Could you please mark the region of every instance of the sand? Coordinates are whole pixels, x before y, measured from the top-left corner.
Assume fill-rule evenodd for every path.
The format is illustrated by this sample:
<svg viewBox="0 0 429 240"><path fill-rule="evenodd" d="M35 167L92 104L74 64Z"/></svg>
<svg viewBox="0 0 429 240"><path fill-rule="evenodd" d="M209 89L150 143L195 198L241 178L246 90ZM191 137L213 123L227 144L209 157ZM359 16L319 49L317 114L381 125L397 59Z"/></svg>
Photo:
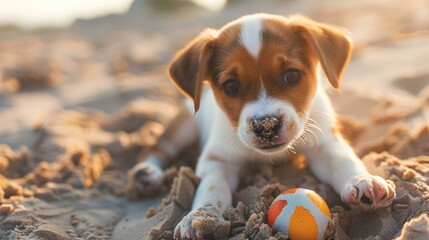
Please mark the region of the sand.
<svg viewBox="0 0 429 240"><path fill-rule="evenodd" d="M362 212L344 205L332 188L319 182L307 168L305 157L299 154L281 163L254 163L242 172L239 190L233 194L233 207L223 214L227 222L217 229L211 224L194 223L201 233L214 232L211 237L226 239L288 239L285 234L272 232L266 220L268 206L281 191L293 187L302 187L314 190L326 200L333 215L326 233L326 239L429 239L429 64L427 60L429 33L429 17L427 3L417 0L406 4L381 1L290 1L274 1L234 1L221 13L211 13L187 5L174 13L170 9L154 10L147 5L143 8L137 4L125 15L78 22L69 28L27 32L6 28L0 31L0 239L172 239L174 226L190 209L192 199L199 181L193 171L199 148L193 145L178 158L176 164L169 167L162 186L150 196L142 196L126 186L127 171L147 153L177 113L183 98L167 78L165 71L168 61L175 52L205 27L218 27L242 14L260 11L285 14L298 11L318 20L349 28L355 43L355 50L343 80L341 93L329 92L339 115L340 129L371 173L379 175L395 183L397 195L391 206L372 212Z"/></svg>

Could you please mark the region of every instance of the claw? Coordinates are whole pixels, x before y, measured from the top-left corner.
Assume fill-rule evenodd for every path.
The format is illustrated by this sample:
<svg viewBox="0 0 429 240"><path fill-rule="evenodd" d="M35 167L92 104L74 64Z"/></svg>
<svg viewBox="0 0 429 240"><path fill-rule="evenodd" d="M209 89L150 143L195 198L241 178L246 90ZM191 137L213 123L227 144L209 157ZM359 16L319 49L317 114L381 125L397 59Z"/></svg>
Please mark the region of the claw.
<svg viewBox="0 0 429 240"><path fill-rule="evenodd" d="M348 201L353 204L356 205L359 203L358 196L358 189L355 187L353 187L353 189L349 198Z"/></svg>
<svg viewBox="0 0 429 240"><path fill-rule="evenodd" d="M387 192L386 189L379 184L377 182L373 181L374 192L375 198L377 201L381 201L383 199L387 196Z"/></svg>

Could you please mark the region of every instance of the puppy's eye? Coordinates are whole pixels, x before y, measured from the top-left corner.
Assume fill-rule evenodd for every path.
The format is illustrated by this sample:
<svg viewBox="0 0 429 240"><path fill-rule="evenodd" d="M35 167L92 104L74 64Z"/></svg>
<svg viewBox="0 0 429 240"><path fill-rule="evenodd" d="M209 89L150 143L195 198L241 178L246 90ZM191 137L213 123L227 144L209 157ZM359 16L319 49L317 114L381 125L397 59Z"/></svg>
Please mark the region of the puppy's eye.
<svg viewBox="0 0 429 240"><path fill-rule="evenodd" d="M291 68L286 71L284 77L284 82L289 85L293 85L297 83L301 80L302 76L301 71L297 69Z"/></svg>
<svg viewBox="0 0 429 240"><path fill-rule="evenodd" d="M231 96L231 97L236 96L239 94L240 90L240 86L239 82L233 79L230 79L228 80L222 84L222 88L226 95Z"/></svg>

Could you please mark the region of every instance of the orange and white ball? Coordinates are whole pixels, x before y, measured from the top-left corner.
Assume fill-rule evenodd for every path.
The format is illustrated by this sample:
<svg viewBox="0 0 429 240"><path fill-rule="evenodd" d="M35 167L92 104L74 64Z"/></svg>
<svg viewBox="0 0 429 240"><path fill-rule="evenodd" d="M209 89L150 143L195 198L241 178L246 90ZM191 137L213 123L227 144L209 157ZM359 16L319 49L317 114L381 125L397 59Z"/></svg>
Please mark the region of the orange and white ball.
<svg viewBox="0 0 429 240"><path fill-rule="evenodd" d="M331 218L331 214L327 205L323 198L312 190L301 188L294 188L281 193L272 203L268 212L268 223L272 228L274 230L284 232L293 240L310 240L323 239L326 228Z"/></svg>

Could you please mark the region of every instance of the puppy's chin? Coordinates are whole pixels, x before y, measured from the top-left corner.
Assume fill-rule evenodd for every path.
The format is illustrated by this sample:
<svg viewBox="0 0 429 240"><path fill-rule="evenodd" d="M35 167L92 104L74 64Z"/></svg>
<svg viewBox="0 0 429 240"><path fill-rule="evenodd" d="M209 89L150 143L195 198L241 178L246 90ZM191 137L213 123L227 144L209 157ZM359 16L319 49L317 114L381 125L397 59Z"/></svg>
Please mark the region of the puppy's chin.
<svg viewBox="0 0 429 240"><path fill-rule="evenodd" d="M272 143L261 145L252 145L252 148L257 152L263 155L275 155L280 154L286 151L289 147L289 143L281 142L283 143Z"/></svg>

